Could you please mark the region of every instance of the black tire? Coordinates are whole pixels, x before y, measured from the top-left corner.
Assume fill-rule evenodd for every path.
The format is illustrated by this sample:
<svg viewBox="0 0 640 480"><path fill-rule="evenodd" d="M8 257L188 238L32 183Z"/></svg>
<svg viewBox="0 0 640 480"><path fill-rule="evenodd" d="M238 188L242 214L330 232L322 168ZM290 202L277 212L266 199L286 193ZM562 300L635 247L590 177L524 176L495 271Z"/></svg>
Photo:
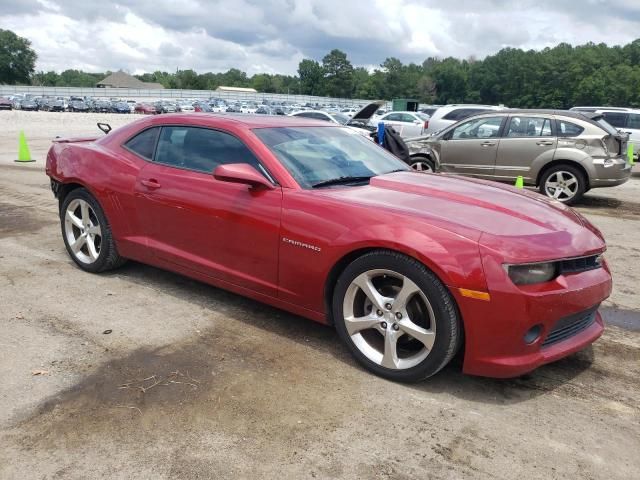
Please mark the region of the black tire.
<svg viewBox="0 0 640 480"><path fill-rule="evenodd" d="M588 183L583 172L579 169L571 165L563 164L553 166L546 170L542 176L540 181L539 188L540 193L551 198L555 198L546 190L546 184L549 178L559 172L566 172L574 176L577 181L577 187L576 191L571 198L567 199L558 198L557 200L567 205L572 205L580 201L584 194L588 189Z"/></svg>
<svg viewBox="0 0 640 480"><path fill-rule="evenodd" d="M431 172L435 173L436 169L435 162L431 158L424 156L415 156L410 158L410 165L414 170L419 171L429 171L424 168L420 168L421 164L422 166L426 165L430 168Z"/></svg>
<svg viewBox="0 0 640 480"><path fill-rule="evenodd" d="M458 351L462 342L463 334L461 321L455 301L443 283L427 268L415 259L399 253L387 250L376 250L359 257L347 266L340 276L336 284L332 301L332 312L336 329L340 337L357 361L367 369L380 376L391 380L405 382L415 382L423 380L435 374L448 364ZM390 369L372 361L359 350L348 333L343 313L343 302L349 286L360 274L377 269L390 270L408 278L416 284L429 301L433 310L436 326L436 334L433 346L426 358L416 365L405 369Z"/></svg>
<svg viewBox="0 0 640 480"><path fill-rule="evenodd" d="M84 188L78 188L71 191L63 200L60 204L60 215L62 236L68 253L71 258L82 270L93 273L97 273L117 268L126 263L127 259L119 255L112 233L109 223L99 202ZM82 200L88 203L96 216L102 233L101 236L100 251L96 260L92 263L85 263L79 260L71 250L66 233L65 226L65 215L70 203L77 199Z"/></svg>

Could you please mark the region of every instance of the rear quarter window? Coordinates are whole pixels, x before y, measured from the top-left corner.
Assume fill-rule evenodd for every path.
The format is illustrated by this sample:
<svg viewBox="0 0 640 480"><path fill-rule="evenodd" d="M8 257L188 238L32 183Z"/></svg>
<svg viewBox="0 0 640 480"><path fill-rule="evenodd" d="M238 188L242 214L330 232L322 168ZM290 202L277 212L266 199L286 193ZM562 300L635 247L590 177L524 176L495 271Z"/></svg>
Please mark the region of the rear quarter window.
<svg viewBox="0 0 640 480"><path fill-rule="evenodd" d="M558 137L575 137L580 135L584 130L584 128L580 126L570 122L562 120L557 120L558 130Z"/></svg>
<svg viewBox="0 0 640 480"><path fill-rule="evenodd" d="M617 112L603 112L602 115L605 120L611 125L617 128L623 128L625 127L628 115L627 113Z"/></svg>
<svg viewBox="0 0 640 480"><path fill-rule="evenodd" d="M124 145L125 148L142 157L148 160L152 160L154 152L159 131L159 128L156 127L145 130L129 140Z"/></svg>

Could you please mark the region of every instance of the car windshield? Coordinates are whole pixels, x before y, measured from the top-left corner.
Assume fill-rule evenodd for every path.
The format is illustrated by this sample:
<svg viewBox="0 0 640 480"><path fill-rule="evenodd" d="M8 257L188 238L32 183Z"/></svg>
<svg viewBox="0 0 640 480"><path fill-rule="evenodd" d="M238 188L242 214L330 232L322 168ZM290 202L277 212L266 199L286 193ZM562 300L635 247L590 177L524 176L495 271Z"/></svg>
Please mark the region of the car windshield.
<svg viewBox="0 0 640 480"><path fill-rule="evenodd" d="M276 156L292 175L302 188L311 188L315 185L332 180L354 178L368 178L398 170L411 170L407 165L371 141L365 138L352 129L339 127L282 127L280 128L264 128L252 130L260 139Z"/></svg>
<svg viewBox="0 0 640 480"><path fill-rule="evenodd" d="M348 116L341 113L331 113L330 115L334 120L340 124L345 125L350 119Z"/></svg>

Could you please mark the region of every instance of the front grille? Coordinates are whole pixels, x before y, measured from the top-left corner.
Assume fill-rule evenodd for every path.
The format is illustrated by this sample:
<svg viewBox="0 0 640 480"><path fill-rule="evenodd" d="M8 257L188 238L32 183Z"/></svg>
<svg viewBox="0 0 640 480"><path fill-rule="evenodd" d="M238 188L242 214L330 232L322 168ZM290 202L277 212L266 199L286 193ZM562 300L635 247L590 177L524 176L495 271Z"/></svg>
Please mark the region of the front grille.
<svg viewBox="0 0 640 480"><path fill-rule="evenodd" d="M597 311L597 306L589 310L560 319L551 330L542 344L543 347L545 347L562 341L573 336L589 327L595 322Z"/></svg>
<svg viewBox="0 0 640 480"><path fill-rule="evenodd" d="M602 265L602 259L601 255L592 255L592 256L576 258L564 260L559 262L560 273L577 273L600 268Z"/></svg>

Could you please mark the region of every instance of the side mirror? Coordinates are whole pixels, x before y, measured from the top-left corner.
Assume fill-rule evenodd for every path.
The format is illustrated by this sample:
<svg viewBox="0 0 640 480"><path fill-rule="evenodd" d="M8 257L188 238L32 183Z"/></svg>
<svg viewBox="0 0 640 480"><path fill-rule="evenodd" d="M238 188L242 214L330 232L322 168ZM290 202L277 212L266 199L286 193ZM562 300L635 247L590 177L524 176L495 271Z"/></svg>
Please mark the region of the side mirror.
<svg viewBox="0 0 640 480"><path fill-rule="evenodd" d="M243 184L248 185L253 188L257 188L274 189L274 185L270 182L253 167L246 163L239 163L235 164L230 164L220 165L214 170L213 175L216 180L226 182Z"/></svg>

